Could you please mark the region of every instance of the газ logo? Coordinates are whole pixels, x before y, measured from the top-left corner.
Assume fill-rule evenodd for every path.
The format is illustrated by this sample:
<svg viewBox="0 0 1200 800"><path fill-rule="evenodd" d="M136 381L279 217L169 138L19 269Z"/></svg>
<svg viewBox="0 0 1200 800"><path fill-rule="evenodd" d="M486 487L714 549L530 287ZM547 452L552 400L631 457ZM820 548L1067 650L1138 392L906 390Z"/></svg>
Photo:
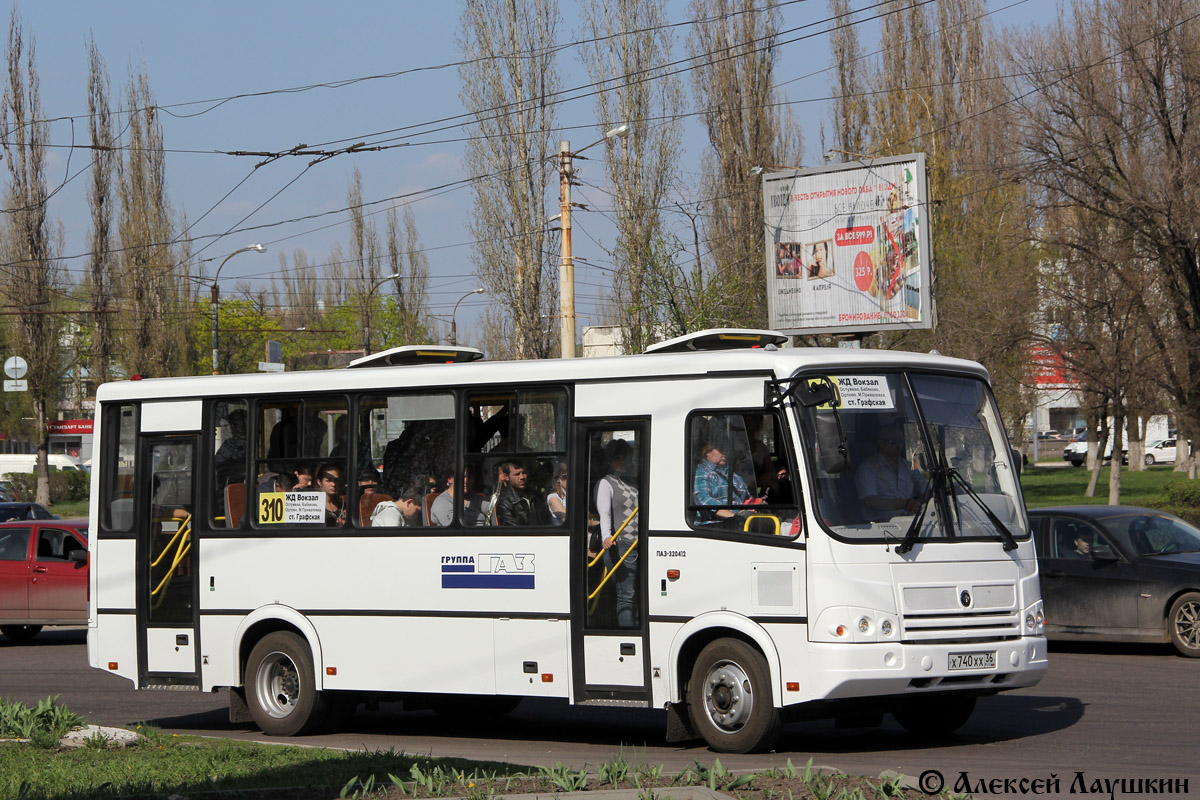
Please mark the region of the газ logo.
<svg viewBox="0 0 1200 800"><path fill-rule="evenodd" d="M535 554L484 553L476 556L453 556L445 555L441 557L442 588L480 588L533 589L535 585Z"/></svg>

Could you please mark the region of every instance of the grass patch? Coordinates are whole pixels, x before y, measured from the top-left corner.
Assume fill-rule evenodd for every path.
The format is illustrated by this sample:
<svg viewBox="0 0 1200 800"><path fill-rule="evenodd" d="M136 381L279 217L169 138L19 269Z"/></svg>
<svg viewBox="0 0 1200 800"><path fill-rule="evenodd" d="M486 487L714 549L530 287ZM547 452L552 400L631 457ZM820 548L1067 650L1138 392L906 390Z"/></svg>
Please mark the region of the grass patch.
<svg viewBox="0 0 1200 800"><path fill-rule="evenodd" d="M1024 469L1020 478L1026 505L1030 508L1065 505L1107 504L1110 467L1104 467L1101 471L1095 497L1084 497L1090 474L1086 468ZM1166 486L1170 483L1187 481L1186 475L1175 472L1172 466L1154 466L1140 472L1122 468L1120 500L1122 504L1167 509Z"/></svg>
<svg viewBox="0 0 1200 800"><path fill-rule="evenodd" d="M631 762L620 753L594 769L575 770L559 764L525 770L505 764L409 756L392 751L352 752L183 737L152 735L145 743L120 750L90 748L53 752L18 744L0 744L0 796L29 800L150 800L177 794L192 800L245 796L263 800L332 800L336 798L430 798L459 797L482 800L520 793L634 789L640 798L662 797L656 790L676 786L703 786L735 794L742 800L800 800L804 798L907 798L912 800L929 796L904 785L901 777L871 779L813 770L811 758L806 767L796 768L789 759L785 767L753 773L727 771L716 758L711 765L699 761L678 775L664 774L663 767Z"/></svg>
<svg viewBox="0 0 1200 800"><path fill-rule="evenodd" d="M343 787L366 780L379 787L391 785L390 775L400 775L409 780L414 767L432 772L434 764L444 776L472 776L485 771L500 778L516 768L506 764L409 756L392 751L354 752L174 736L152 731L144 742L122 749L88 748L49 750L18 744L0 744L0 797L27 800L51 800L123 798L164 798L172 794L193 798L224 791L255 790L256 798L337 798ZM458 782L447 777L447 786Z"/></svg>
<svg viewBox="0 0 1200 800"><path fill-rule="evenodd" d="M67 501L51 504L47 509L52 513L64 519L86 518L89 513L89 499Z"/></svg>

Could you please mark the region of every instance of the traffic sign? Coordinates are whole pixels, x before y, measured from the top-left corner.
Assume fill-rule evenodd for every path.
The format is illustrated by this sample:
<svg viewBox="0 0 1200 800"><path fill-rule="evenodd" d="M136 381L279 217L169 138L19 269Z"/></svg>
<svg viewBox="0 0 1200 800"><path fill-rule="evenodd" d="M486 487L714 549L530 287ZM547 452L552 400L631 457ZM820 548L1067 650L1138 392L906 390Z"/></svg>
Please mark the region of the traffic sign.
<svg viewBox="0 0 1200 800"><path fill-rule="evenodd" d="M3 383L3 389L7 392L23 392L28 390L28 382L24 380L5 380ZM24 374L23 369L21 374Z"/></svg>
<svg viewBox="0 0 1200 800"><path fill-rule="evenodd" d="M16 380L22 379L26 375L28 366L26 361L22 357L16 356L7 358L4 364L4 373L10 378Z"/></svg>

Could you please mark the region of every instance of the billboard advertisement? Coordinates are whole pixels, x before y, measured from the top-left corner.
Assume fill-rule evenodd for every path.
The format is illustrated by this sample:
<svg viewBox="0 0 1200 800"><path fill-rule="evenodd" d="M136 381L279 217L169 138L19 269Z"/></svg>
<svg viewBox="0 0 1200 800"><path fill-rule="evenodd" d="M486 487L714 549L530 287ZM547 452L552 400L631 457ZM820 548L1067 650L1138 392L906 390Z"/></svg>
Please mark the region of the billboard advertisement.
<svg viewBox="0 0 1200 800"><path fill-rule="evenodd" d="M843 334L932 327L928 198L924 153L763 175L769 327L782 333L804 335L820 333Z"/></svg>

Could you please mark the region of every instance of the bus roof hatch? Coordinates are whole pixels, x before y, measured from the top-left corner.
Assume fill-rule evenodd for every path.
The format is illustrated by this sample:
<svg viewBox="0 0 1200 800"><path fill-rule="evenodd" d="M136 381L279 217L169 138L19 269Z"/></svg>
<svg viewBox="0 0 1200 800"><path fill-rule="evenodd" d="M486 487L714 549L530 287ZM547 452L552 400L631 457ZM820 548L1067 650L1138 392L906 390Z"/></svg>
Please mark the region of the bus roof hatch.
<svg viewBox="0 0 1200 800"><path fill-rule="evenodd" d="M460 363L480 360L485 357L479 349L467 347L430 345L404 345L350 361L346 368L394 366L403 366L438 363Z"/></svg>
<svg viewBox="0 0 1200 800"><path fill-rule="evenodd" d="M668 353L694 351L707 351L765 347L769 345L778 346L789 341L787 336L773 331L757 329L742 329L724 328L722 329L710 329L692 333L652 345L646 348L645 353Z"/></svg>

